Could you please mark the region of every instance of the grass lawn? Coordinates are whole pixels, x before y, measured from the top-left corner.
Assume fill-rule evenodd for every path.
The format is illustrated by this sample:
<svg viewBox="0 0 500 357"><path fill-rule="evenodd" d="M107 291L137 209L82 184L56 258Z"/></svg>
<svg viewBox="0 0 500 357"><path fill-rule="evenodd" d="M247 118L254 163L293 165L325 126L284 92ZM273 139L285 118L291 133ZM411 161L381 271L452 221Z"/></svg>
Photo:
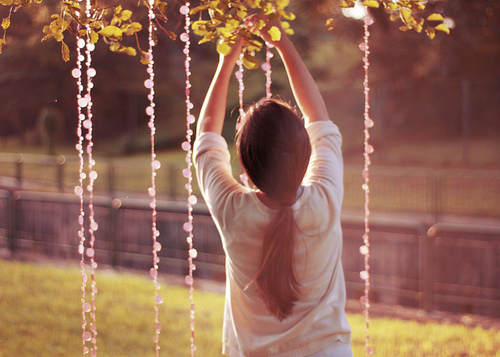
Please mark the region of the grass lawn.
<svg viewBox="0 0 500 357"><path fill-rule="evenodd" d="M65 266L41 265L0 260L0 353L0 357L23 356L82 356L81 332L80 273L77 265ZM97 273L98 292L97 297L98 356L153 356L153 283L145 274L139 275L102 270ZM390 318L371 318L370 334L375 356L500 356L500 331L496 329L485 330L481 328L432 322L421 323ZM163 327L160 337L161 356L190 356L188 289L163 283L161 292L164 298L160 311L160 321ZM220 356L223 307L224 295L197 289L195 293L196 311L196 355L204 357ZM359 314L348 314L352 330L354 356L364 356L364 317Z"/></svg>

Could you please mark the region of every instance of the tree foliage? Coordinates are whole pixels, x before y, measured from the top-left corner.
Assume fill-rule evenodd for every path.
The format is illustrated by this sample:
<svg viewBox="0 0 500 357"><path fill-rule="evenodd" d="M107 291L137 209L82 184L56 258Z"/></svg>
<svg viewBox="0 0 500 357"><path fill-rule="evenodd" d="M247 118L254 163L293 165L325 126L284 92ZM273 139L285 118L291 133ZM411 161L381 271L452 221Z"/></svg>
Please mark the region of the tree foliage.
<svg viewBox="0 0 500 357"><path fill-rule="evenodd" d="M96 1L92 1L89 7L85 6L77 1L67 0L62 0L60 13L51 15L51 22L43 28L44 37L42 41L53 39L60 43L63 61L69 61L69 50L64 40L68 32L79 37L88 36L91 43L95 44L101 39L107 44L112 52L125 53L132 56L136 56L138 50L141 54L141 62L147 63L145 56L146 52L141 48L137 33L142 30L142 23L133 20L134 12L119 5L119 1L111 5L101 5ZM2 27L4 31L3 37L0 41L0 54L5 43L6 32L10 25L12 13L36 3L40 4L44 0L0 0L0 4L10 7L8 16L2 20ZM156 25L153 29L161 28L170 38L175 39L176 35L171 31L167 30L164 25L168 20L166 13L168 5L166 1L155 0L152 6ZM123 36L134 36L136 40L136 47L122 45ZM150 6L148 1L143 0L139 2L148 9Z"/></svg>
<svg viewBox="0 0 500 357"><path fill-rule="evenodd" d="M243 62L247 68L258 68L258 62L253 54L263 48L262 42L254 36L256 30L261 30L270 22L278 20L288 34L294 34L289 22L297 18L295 14L287 10L290 0L202 0L200 4L189 11L191 15L199 15L199 19L192 24L193 32L203 38L198 43L217 42L217 52L227 54L239 37L245 41ZM69 61L69 49L65 41L65 36L68 32L80 37L88 36L91 43L95 44L101 39L108 44L111 51L136 56L139 50L142 63L147 63L145 51L141 49L137 34L144 26L133 19L135 9L124 9L119 1L109 5L93 1L87 6L73 0L62 0L60 14L52 14L50 23L43 27L44 36L42 41L53 39L61 44L61 53L65 61ZM403 24L400 28L401 31L414 30L419 33L423 31L432 39L438 30L449 34L449 28L444 24L442 15L438 13L431 13L424 18L429 3L416 0L395 1L391 0L367 0L361 3L366 7L377 8L382 4L392 22L400 18ZM1 5L9 7L8 16L2 19L3 36L0 40L0 54L6 43L6 32L10 26L12 13L35 4L40 4L44 0L0 0ZM167 13L168 3L164 0L154 0L152 8L156 25L153 30L161 29L173 40L177 35L164 27L168 20ZM355 6L356 0L335 0L340 8L350 8ZM134 36L136 41L135 47L122 44L124 36ZM276 27L270 27L268 31L272 38L277 40L280 34ZM334 29L335 18L329 18L326 23L328 29ZM140 0L139 4L147 8L151 6L148 0ZM208 13L208 19L203 18L203 13Z"/></svg>
<svg viewBox="0 0 500 357"><path fill-rule="evenodd" d="M399 29L404 32L411 30L421 33L423 30L432 40L436 36L436 31L440 31L449 34L450 32L449 28L443 23L444 19L442 15L438 13L428 13L430 5L432 5L432 1L410 0L367 0L362 2L362 5L371 8L379 8L382 4L389 15L390 21L396 21L400 19L403 23ZM356 0L341 0L339 6L342 8L351 8L355 6ZM327 21L327 27L332 30L335 19L332 18Z"/></svg>

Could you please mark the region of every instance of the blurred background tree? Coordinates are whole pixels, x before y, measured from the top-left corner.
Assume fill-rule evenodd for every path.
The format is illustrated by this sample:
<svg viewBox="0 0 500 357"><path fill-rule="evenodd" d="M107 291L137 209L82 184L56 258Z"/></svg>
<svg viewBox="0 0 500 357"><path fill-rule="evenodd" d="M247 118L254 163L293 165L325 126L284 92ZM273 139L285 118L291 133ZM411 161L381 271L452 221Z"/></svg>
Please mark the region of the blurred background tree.
<svg viewBox="0 0 500 357"><path fill-rule="evenodd" d="M492 0L435 0L427 2L434 12L441 13L452 32L448 35L438 33L433 41L423 34L399 31L400 21L392 22L382 8L369 10L376 23L370 27L371 93L372 116L377 123L372 138L383 147L393 141L453 140L463 138L465 122L470 136L479 138L500 136L500 89L500 2ZM76 113L76 86L70 72L75 65L73 57L69 62L62 62L60 45L54 41L41 42L43 26L50 22L50 15L59 11L60 2L56 0L44 0L42 4L37 4L12 14L12 22L7 34L7 44L0 56L0 138L14 138L25 144L41 144L37 119L42 108L50 104L58 108L64 114L63 141L68 145L75 143ZM345 137L345 149L348 155L352 147L361 147L363 102L362 89L362 54L357 45L362 41L362 21L344 16L337 0L291 0L289 9L298 16L291 24L295 32L293 39L326 97L332 117L340 125ZM146 77L145 68L136 57L110 52L105 44L99 43L93 54L93 65L97 71L93 93L96 149L111 154L122 154L149 149L147 119L144 109L147 105L146 90L142 85ZM158 149L176 147L184 137L184 64L183 43L179 40L173 40L160 32L155 53L157 133ZM198 111L216 65L217 55L214 44L195 45L200 38L192 35L192 99L195 104L194 114ZM245 101L250 102L264 94L264 75L256 71L245 75L246 88ZM273 93L291 99L283 69L277 60L273 60ZM182 33L183 19L177 10L184 2L171 0L167 12L169 29L177 34ZM138 8L133 0L121 0L120 6L134 8L135 21L146 24L146 11ZM326 31L325 22L329 18L337 19L333 31ZM8 8L0 6L0 19L7 16ZM237 96L229 100L230 106L237 107ZM72 51L76 47L68 35L68 45ZM138 39L144 40L144 29Z"/></svg>

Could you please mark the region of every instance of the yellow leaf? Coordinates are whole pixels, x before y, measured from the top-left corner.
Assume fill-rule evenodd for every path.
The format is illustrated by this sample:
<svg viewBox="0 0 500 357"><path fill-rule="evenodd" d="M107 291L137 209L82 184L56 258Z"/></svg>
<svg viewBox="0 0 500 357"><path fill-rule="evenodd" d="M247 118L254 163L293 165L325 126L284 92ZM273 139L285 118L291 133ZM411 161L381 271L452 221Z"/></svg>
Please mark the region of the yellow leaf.
<svg viewBox="0 0 500 357"><path fill-rule="evenodd" d="M339 4L339 7L344 8L349 8L354 7L354 1L350 0L343 0L345 1L341 1L343 2Z"/></svg>
<svg viewBox="0 0 500 357"><path fill-rule="evenodd" d="M70 59L70 52L68 47L63 41L61 42L62 46L62 57L65 62L68 62Z"/></svg>
<svg viewBox="0 0 500 357"><path fill-rule="evenodd" d="M247 16L247 12L245 8L245 10L239 9L238 8L236 15L238 18L242 19L246 17Z"/></svg>
<svg viewBox="0 0 500 357"><path fill-rule="evenodd" d="M379 5L378 1L374 0L369 0L365 1L361 4L368 7L377 8L379 7Z"/></svg>
<svg viewBox="0 0 500 357"><path fill-rule="evenodd" d="M276 26L272 26L268 31L268 33L270 36L272 41L280 41L281 37L281 32Z"/></svg>
<svg viewBox="0 0 500 357"><path fill-rule="evenodd" d="M5 6L9 6L13 4L13 0L0 0L0 4L4 5Z"/></svg>
<svg viewBox="0 0 500 357"><path fill-rule="evenodd" d="M137 22L132 22L130 25L130 26L134 32L138 32L142 30L142 24L141 24Z"/></svg>
<svg viewBox="0 0 500 357"><path fill-rule="evenodd" d="M43 42L53 37L53 35L51 34L50 34L46 35L46 36L42 38L41 42Z"/></svg>
<svg viewBox="0 0 500 357"><path fill-rule="evenodd" d="M101 30L97 33L105 37L118 40L121 40L123 35L122 31L117 27L115 26L106 26Z"/></svg>
<svg viewBox="0 0 500 357"><path fill-rule="evenodd" d="M116 44L112 44L109 48L112 52L117 52L119 50L120 46L120 44L118 43L114 43Z"/></svg>
<svg viewBox="0 0 500 357"><path fill-rule="evenodd" d="M430 15L427 18L428 21L443 21L444 19L442 15L438 13L434 13Z"/></svg>
<svg viewBox="0 0 500 357"><path fill-rule="evenodd" d="M63 34L58 32L59 33L54 33L54 37L57 42L61 42L64 38L64 35Z"/></svg>
<svg viewBox="0 0 500 357"><path fill-rule="evenodd" d="M92 30L90 33L90 41L93 45L94 44L98 41L99 37L99 36L96 32Z"/></svg>
<svg viewBox="0 0 500 357"><path fill-rule="evenodd" d="M122 12L122 6L120 5L116 7L114 12L117 16L118 15Z"/></svg>
<svg viewBox="0 0 500 357"><path fill-rule="evenodd" d="M412 19L411 14L411 10L406 9L402 8L400 11L400 14L402 19L405 24L410 24Z"/></svg>
<svg viewBox="0 0 500 357"><path fill-rule="evenodd" d="M161 13L165 13L167 9L168 5L168 3L164 2L160 2L157 7L158 9Z"/></svg>
<svg viewBox="0 0 500 357"><path fill-rule="evenodd" d="M282 9L289 5L290 1L291 0L277 0L276 3L279 9L280 8Z"/></svg>
<svg viewBox="0 0 500 357"><path fill-rule="evenodd" d="M258 67L259 66L259 62L258 61L255 57L251 55L247 52L245 52L243 56L243 65L248 69L254 69Z"/></svg>
<svg viewBox="0 0 500 357"><path fill-rule="evenodd" d="M325 26L327 29L328 30L333 30L336 22L337 22L336 19L332 18L331 18L327 20Z"/></svg>
<svg viewBox="0 0 500 357"><path fill-rule="evenodd" d="M390 9L391 10L396 10L397 6L395 3L390 2L388 3L384 2L384 6Z"/></svg>
<svg viewBox="0 0 500 357"><path fill-rule="evenodd" d="M220 42L217 46L217 51L218 53L223 55L227 55L231 52L231 48L228 44L224 42Z"/></svg>
<svg viewBox="0 0 500 357"><path fill-rule="evenodd" d="M121 24L121 20L120 18L115 16L115 17L112 18L110 24L112 26L120 26Z"/></svg>
<svg viewBox="0 0 500 357"><path fill-rule="evenodd" d="M10 18L4 18L2 22L1 26L3 29L7 29L10 25Z"/></svg>
<svg viewBox="0 0 500 357"><path fill-rule="evenodd" d="M427 27L425 31L426 31L426 33L431 40L435 38L435 29L432 27Z"/></svg>
<svg viewBox="0 0 500 357"><path fill-rule="evenodd" d="M121 12L120 19L123 21L128 21L131 17L132 13L133 12L129 10L125 10Z"/></svg>
<svg viewBox="0 0 500 357"><path fill-rule="evenodd" d="M121 47L120 49L115 52L124 53L125 53L129 55L130 56L136 56L137 54L137 50L132 47Z"/></svg>
<svg viewBox="0 0 500 357"><path fill-rule="evenodd" d="M439 31L444 32L447 34L451 33L450 32L449 28L445 25L444 24L440 24L436 26L435 25L435 30Z"/></svg>

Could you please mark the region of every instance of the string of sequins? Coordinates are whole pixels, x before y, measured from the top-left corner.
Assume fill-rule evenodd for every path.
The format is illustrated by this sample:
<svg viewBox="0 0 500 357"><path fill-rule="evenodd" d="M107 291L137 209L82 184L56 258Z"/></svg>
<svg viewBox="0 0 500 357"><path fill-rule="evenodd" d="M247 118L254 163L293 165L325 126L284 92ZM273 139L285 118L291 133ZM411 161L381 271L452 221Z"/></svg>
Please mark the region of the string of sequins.
<svg viewBox="0 0 500 357"><path fill-rule="evenodd" d="M238 70L236 71L235 76L238 82L238 86L239 106L239 119L236 125L236 131L239 131L241 127L241 120L243 117L245 113L244 109L243 96L245 87L243 79L244 75L243 60L243 51L240 55L240 57L236 62L237 67L238 65Z"/></svg>
<svg viewBox="0 0 500 357"><path fill-rule="evenodd" d="M373 354L373 349L369 345L369 310L370 272L369 259L370 255L369 230L369 167L371 163L370 156L374 150L373 146L368 143L370 138L369 129L373 127L374 123L369 114L370 105L369 104L369 42L370 33L368 27L373 24L373 20L368 14L364 21L364 40L359 47L364 53L363 61L364 75L363 90L364 88L364 168L362 174L364 181L362 187L365 193L364 212L364 225L363 244L360 248L360 252L364 257L364 270L360 272L360 277L365 283L364 294L361 298L361 302L364 306L365 324L365 355Z"/></svg>
<svg viewBox="0 0 500 357"><path fill-rule="evenodd" d="M156 179L157 171L161 166L160 161L156 159L155 144L155 135L156 129L155 125L154 78L154 69L153 48L155 44L153 33L155 30L153 23L155 16L153 11L154 5L154 0L149 0L148 13L149 24L148 29L148 50L144 57L148 61L147 70L149 77L144 83L145 88L149 89L149 93L147 97L150 103L146 108L146 113L149 117L148 127L150 128L151 158L151 186L148 190L148 193L151 198L150 207L152 211L152 244L153 266L150 270L150 274L153 279L154 287L154 313L155 333L153 340L155 347L155 356L158 357L160 348L159 342L159 338L162 326L159 320L159 306L163 301L163 297L159 294L160 286L158 279L159 258L158 253L161 249L161 244L158 240L160 233L157 228L156 191Z"/></svg>
<svg viewBox="0 0 500 357"><path fill-rule="evenodd" d="M183 225L183 229L188 235L186 239L188 246L188 260L189 270L188 274L185 278L185 282L189 287L190 311L190 327L191 333L190 338L191 356L194 356L194 352L197 348L194 342L195 332L195 312L193 278L193 273L196 269L196 265L192 262L197 256L197 251L193 245L193 207L197 202L197 197L193 195L192 184L192 154L191 145L193 132L190 126L195 122L195 118L191 111L195 105L191 102L190 93L191 86L190 79L191 72L190 69L190 26L191 22L189 14L190 8L190 3L186 2L179 10L181 14L185 17L184 33L180 34L180 39L185 45L183 52L186 56L185 61L185 66L186 80L185 84L186 122L186 139L181 145L182 149L186 152L186 162L187 166L183 171L183 175L187 180L185 186L188 196L187 204L188 214L188 219Z"/></svg>
<svg viewBox="0 0 500 357"><path fill-rule="evenodd" d="M265 72L266 82L266 98L269 99L272 97L271 87L272 81L271 77L272 73L271 65L270 61L273 56L273 54L270 49L274 47L274 46L268 43L266 43L266 61L262 64L261 69Z"/></svg>
<svg viewBox="0 0 500 357"><path fill-rule="evenodd" d="M80 211L78 219L79 228L78 235L80 239L78 250L81 257L80 261L82 280L82 343L84 356L89 353L93 357L97 355L96 305L95 300L97 289L95 278L95 270L97 266L95 259L95 232L98 228L93 205L93 192L94 182L97 178L97 173L94 169L95 163L93 157L92 116L92 102L91 91L93 87L92 79L96 74L96 70L91 67L92 63L91 53L95 47L90 41L90 26L86 24L86 40L77 37L77 68L73 69L72 74L77 81L78 91L77 95L78 111L78 119L77 134L79 138L76 148L78 152L79 162L79 186L75 186L75 193L79 196L80 204ZM84 192L83 181L88 177L84 171L84 154L83 147L84 137L87 141L88 173L89 182L87 189L89 196L88 208L89 212L89 247L85 250L84 206L83 197ZM86 285L88 278L85 269L85 254L90 259L91 293L90 303L86 302ZM86 72L86 93L82 96L84 89L82 79L82 64L85 60ZM86 5L86 17L90 18L91 3L87 0ZM87 312L91 321L87 332ZM93 346L89 349L86 344L89 340ZM83 135L82 127L87 129L87 135ZM85 47L85 57L81 52ZM82 108L86 108L86 115L85 115Z"/></svg>
<svg viewBox="0 0 500 357"><path fill-rule="evenodd" d="M80 205L78 221L79 228L78 235L80 239L78 250L81 257L80 264L82 279L82 285L81 287L82 297L81 301L82 305L82 343L85 356L86 343L86 339L88 339L88 332L86 332L86 327L87 323L86 318L86 313L90 306L91 305L86 303L86 287L87 277L85 269L85 233L84 218L85 214L84 210L83 189L83 182L86 177L84 170L84 156L83 145L84 137L82 128L82 124L85 119L85 114L83 114L80 99L82 98L83 86L81 77L82 63L84 57L81 53L81 48L85 46L85 40L81 38L77 38L77 68L73 69L72 75L77 81L78 94L77 95L78 124L77 129L78 142L76 145L76 149L78 153L79 165L79 185L75 187L75 193L79 198Z"/></svg>

